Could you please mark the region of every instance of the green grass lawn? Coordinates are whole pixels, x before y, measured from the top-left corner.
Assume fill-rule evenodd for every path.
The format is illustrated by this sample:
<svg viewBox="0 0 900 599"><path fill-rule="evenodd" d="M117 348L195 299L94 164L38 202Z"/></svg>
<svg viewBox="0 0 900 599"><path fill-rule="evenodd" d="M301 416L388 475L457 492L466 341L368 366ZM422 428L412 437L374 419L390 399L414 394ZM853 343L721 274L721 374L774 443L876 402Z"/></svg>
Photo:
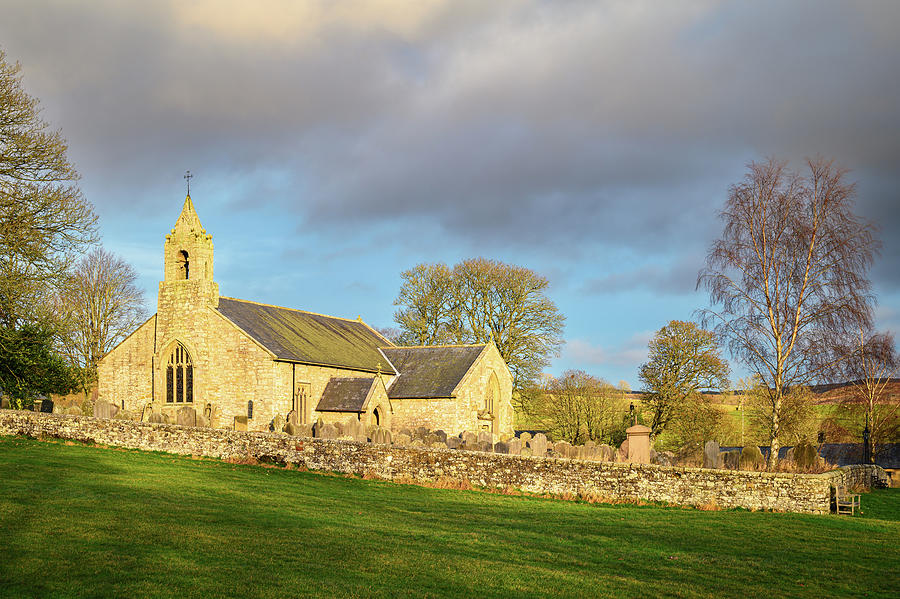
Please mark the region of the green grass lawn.
<svg viewBox="0 0 900 599"><path fill-rule="evenodd" d="M333 596L342 597L398 597L649 596L770 597L896 596L900 556L900 488L863 495L861 517L816 516L579 503L469 491L453 491L148 453L0 436L0 596L142 597L146 596L243 597Z"/></svg>

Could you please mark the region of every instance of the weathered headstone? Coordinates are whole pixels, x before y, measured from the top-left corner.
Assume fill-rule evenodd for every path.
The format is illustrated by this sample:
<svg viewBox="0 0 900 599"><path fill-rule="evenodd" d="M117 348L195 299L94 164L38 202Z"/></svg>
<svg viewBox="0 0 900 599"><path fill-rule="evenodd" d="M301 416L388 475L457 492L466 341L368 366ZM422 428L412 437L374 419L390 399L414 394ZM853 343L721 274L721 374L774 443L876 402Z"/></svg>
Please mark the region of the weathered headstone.
<svg viewBox="0 0 900 599"><path fill-rule="evenodd" d="M519 436L519 438L523 444L527 444L527 443L532 437L531 433L527 432L522 432Z"/></svg>
<svg viewBox="0 0 900 599"><path fill-rule="evenodd" d="M201 428L205 428L209 427L209 423L206 419L202 414L197 414L196 417L196 426Z"/></svg>
<svg viewBox="0 0 900 599"><path fill-rule="evenodd" d="M712 469L717 468L719 449L719 443L716 441L707 441L704 446L703 459L703 467Z"/></svg>
<svg viewBox="0 0 900 599"><path fill-rule="evenodd" d="M372 442L376 444L390 445L392 441L391 435L391 431L389 429L382 427L377 427L373 433Z"/></svg>
<svg viewBox="0 0 900 599"><path fill-rule="evenodd" d="M493 438L492 434L488 431L479 431L477 434L477 441L480 443L488 443L493 445Z"/></svg>
<svg viewBox="0 0 900 599"><path fill-rule="evenodd" d="M34 399L32 405L32 411L36 412L40 412L41 404L42 404L42 400L38 399Z"/></svg>
<svg viewBox="0 0 900 599"><path fill-rule="evenodd" d="M508 444L502 441L499 441L493 445L493 452L500 454L509 454L509 449Z"/></svg>
<svg viewBox="0 0 900 599"><path fill-rule="evenodd" d="M126 410L118 410L113 417L113 419L118 420L126 420L131 421L134 419L130 411Z"/></svg>
<svg viewBox="0 0 900 599"><path fill-rule="evenodd" d="M313 438L313 429L314 425L310 423L305 423L296 425L296 436L300 437L309 438Z"/></svg>
<svg viewBox="0 0 900 599"><path fill-rule="evenodd" d="M420 439L418 438L414 438L409 444L410 447L420 448L424 448L425 446L424 442Z"/></svg>
<svg viewBox="0 0 900 599"><path fill-rule="evenodd" d="M741 452L740 463L740 468L743 470L757 470L762 468L764 461L762 454L758 446L754 445L743 447Z"/></svg>
<svg viewBox="0 0 900 599"><path fill-rule="evenodd" d="M3 397L1 398L0 399L0 409L11 409L11 405L7 397Z"/></svg>
<svg viewBox="0 0 900 599"><path fill-rule="evenodd" d="M178 409L176 413L176 424L181 426L196 427L196 411L191 407L185 406Z"/></svg>
<svg viewBox="0 0 900 599"><path fill-rule="evenodd" d="M152 404L147 404L143 409L141 413L141 422L150 422L150 417L154 412Z"/></svg>
<svg viewBox="0 0 900 599"><path fill-rule="evenodd" d="M337 436L335 438L339 437L344 436L344 428L345 424L340 422L338 422L331 425L335 428Z"/></svg>
<svg viewBox="0 0 900 599"><path fill-rule="evenodd" d="M95 418L108 419L112 417L113 413L113 405L103 400L99 400L94 403L93 410L93 415Z"/></svg>
<svg viewBox="0 0 900 599"><path fill-rule="evenodd" d="M414 438L419 439L424 441L425 437L429 432L429 428L422 426L420 426L415 429L414 434Z"/></svg>
<svg viewBox="0 0 900 599"><path fill-rule="evenodd" d="M628 461L628 448L629 442L627 438L626 438L616 451L615 456L615 461L622 463Z"/></svg>
<svg viewBox="0 0 900 599"><path fill-rule="evenodd" d="M409 436L411 440L415 435L413 430L409 428L401 428L398 432L398 434Z"/></svg>
<svg viewBox="0 0 900 599"><path fill-rule="evenodd" d="M519 439L514 437L506 442L509 450L508 453L512 455L520 455L522 448L522 441Z"/></svg>
<svg viewBox="0 0 900 599"><path fill-rule="evenodd" d="M459 449L463 445L463 441L458 437L448 437L446 443L448 448L453 449Z"/></svg>
<svg viewBox="0 0 900 599"><path fill-rule="evenodd" d="M557 457L562 457L567 458L572 457L573 453L577 453L577 450L573 451L571 444L565 441L559 441L554 443L553 447L553 451Z"/></svg>
<svg viewBox="0 0 900 599"><path fill-rule="evenodd" d="M487 452L493 452L493 444L488 441L479 441L477 443L478 451Z"/></svg>
<svg viewBox="0 0 900 599"><path fill-rule="evenodd" d="M422 439L425 445L430 447L435 443L440 441L440 438L435 434L428 432Z"/></svg>
<svg viewBox="0 0 900 599"><path fill-rule="evenodd" d="M281 414L277 414L273 419L271 426L271 431L278 433L283 431L284 426L286 422L285 418Z"/></svg>
<svg viewBox="0 0 900 599"><path fill-rule="evenodd" d="M531 450L532 455L537 456L546 456L547 450L547 437L542 433L537 433L533 438L528 441L528 446Z"/></svg>
<svg viewBox="0 0 900 599"><path fill-rule="evenodd" d="M464 444L473 444L477 442L477 435L472 432L466 431L461 434L461 439Z"/></svg>
<svg viewBox="0 0 900 599"><path fill-rule="evenodd" d="M40 412L45 413L53 413L54 403L51 399L46 399L41 402L40 408Z"/></svg>
<svg viewBox="0 0 900 599"><path fill-rule="evenodd" d="M598 460L607 462L611 462L615 461L615 450L610 446L606 444L598 446Z"/></svg>
<svg viewBox="0 0 900 599"><path fill-rule="evenodd" d="M445 431L439 429L439 430L433 432L434 435L437 436L440 441L446 443L448 435Z"/></svg>
<svg viewBox="0 0 900 599"><path fill-rule="evenodd" d="M295 410L291 410L288 414L287 418L287 422L291 422L295 425L297 425L299 421L298 418L298 412Z"/></svg>
<svg viewBox="0 0 900 599"><path fill-rule="evenodd" d="M323 424L320 426L318 422L313 430L315 438L324 439L336 439L339 435L337 427L335 425L328 423Z"/></svg>
<svg viewBox="0 0 900 599"><path fill-rule="evenodd" d="M234 431L248 431L248 416L234 416Z"/></svg>
<svg viewBox="0 0 900 599"><path fill-rule="evenodd" d="M723 452L724 458L724 468L731 470L738 470L740 467L740 450L730 450L726 452Z"/></svg>
<svg viewBox="0 0 900 599"><path fill-rule="evenodd" d="M150 414L148 418L148 422L153 423L161 423L163 424L168 423L168 418L163 413L157 412L153 412L155 413Z"/></svg>
<svg viewBox="0 0 900 599"><path fill-rule="evenodd" d="M345 427L345 435L349 435L354 441L365 442L368 440L366 432L366 427L362 421L357 419L349 421Z"/></svg>
<svg viewBox="0 0 900 599"><path fill-rule="evenodd" d="M527 456L531 456L532 454L532 450L531 448L526 446L527 447L522 447L521 450L520 455Z"/></svg>
<svg viewBox="0 0 900 599"><path fill-rule="evenodd" d="M798 470L804 472L812 470L815 467L818 455L815 447L812 444L802 441L794 447L794 460Z"/></svg>
<svg viewBox="0 0 900 599"><path fill-rule="evenodd" d="M289 420L284 425L283 431L290 436L297 436L298 426L294 423Z"/></svg>

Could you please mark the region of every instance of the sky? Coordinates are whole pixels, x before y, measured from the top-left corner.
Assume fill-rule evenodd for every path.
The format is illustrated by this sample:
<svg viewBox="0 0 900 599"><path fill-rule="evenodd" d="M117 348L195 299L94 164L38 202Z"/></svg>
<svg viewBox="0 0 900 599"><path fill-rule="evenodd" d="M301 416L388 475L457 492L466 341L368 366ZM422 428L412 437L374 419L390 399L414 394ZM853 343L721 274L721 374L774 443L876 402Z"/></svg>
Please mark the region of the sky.
<svg viewBox="0 0 900 599"><path fill-rule="evenodd" d="M691 320L709 298L694 286L710 245L723 229L718 217L730 185L741 181L751 161L775 157L802 169L804 159L821 155L848 169L857 186L857 213L879 225L883 249L870 275L879 301L875 322L881 330L900 330L900 1L617 2L564 0L264 1L225 0L118 2L1 1L0 48L22 65L25 89L40 100L44 119L63 132L83 190L99 216L103 246L134 265L152 313L163 266L162 244L185 202L185 171L192 171L191 198L215 245L215 274L222 295L353 318L360 316L373 327L391 327L403 271L423 262L455 263L478 255L528 267L549 279L548 295L566 317L565 345L547 372L577 369L639 389L638 371L652 334L672 319ZM745 371L733 362L734 379Z"/></svg>

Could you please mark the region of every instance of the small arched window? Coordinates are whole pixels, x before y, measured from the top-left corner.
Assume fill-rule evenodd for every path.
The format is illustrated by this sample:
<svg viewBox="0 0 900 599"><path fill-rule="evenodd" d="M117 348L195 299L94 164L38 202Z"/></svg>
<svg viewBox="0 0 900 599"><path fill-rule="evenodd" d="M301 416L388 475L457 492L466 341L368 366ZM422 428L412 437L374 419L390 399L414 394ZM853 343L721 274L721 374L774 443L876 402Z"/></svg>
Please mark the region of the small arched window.
<svg viewBox="0 0 900 599"><path fill-rule="evenodd" d="M166 403L193 403L193 369L191 359L186 349L179 343L175 347L169 357L166 372Z"/></svg>
<svg viewBox="0 0 900 599"><path fill-rule="evenodd" d="M497 379L496 374L492 372L485 393L483 410L489 414L496 415L496 409L500 394L499 383Z"/></svg>
<svg viewBox="0 0 900 599"><path fill-rule="evenodd" d="M177 270L178 279L183 280L189 280L189 256L187 251L183 250L178 253L177 258L177 264L178 272Z"/></svg>

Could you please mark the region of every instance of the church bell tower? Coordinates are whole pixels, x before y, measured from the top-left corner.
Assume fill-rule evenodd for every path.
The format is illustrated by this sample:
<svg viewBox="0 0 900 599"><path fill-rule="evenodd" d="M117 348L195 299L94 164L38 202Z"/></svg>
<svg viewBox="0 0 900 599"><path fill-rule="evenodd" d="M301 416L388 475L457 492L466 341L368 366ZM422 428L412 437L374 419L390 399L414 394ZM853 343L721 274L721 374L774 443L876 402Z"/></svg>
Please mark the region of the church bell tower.
<svg viewBox="0 0 900 599"><path fill-rule="evenodd" d="M207 233L201 224L189 194L187 195L181 212L174 226L166 237L164 245L164 279L160 284L160 296L172 291L184 301L208 304L214 307L218 306L218 286L213 279L213 248L212 235Z"/></svg>

